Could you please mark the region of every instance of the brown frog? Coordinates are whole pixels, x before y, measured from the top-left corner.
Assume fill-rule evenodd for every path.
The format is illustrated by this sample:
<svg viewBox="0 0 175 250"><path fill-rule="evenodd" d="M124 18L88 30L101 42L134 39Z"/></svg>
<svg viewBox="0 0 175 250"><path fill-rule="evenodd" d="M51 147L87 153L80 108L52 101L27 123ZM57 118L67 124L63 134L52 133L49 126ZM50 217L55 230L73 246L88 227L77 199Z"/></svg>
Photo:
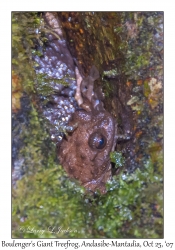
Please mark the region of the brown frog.
<svg viewBox="0 0 175 250"><path fill-rule="evenodd" d="M59 147L58 154L60 162L70 177L76 179L87 189L93 192L98 189L99 189L101 193L106 193L105 184L111 175L110 152L114 149L116 142L116 124L114 119L104 108L102 100L103 98L102 92L98 90L94 94L93 88L94 82L99 76L98 71L94 65L90 71L89 76L83 79L82 78L77 68L76 70L77 86L75 97L79 105L79 109L75 111L69 123L70 126L76 126L75 130L70 134L68 134Z"/></svg>

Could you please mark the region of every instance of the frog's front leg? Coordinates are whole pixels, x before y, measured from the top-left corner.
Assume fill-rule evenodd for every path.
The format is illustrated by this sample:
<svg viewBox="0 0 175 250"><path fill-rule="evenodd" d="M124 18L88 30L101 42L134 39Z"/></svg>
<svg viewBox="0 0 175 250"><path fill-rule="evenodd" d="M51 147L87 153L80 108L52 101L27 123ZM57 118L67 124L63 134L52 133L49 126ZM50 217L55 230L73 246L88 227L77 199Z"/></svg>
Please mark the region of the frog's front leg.
<svg viewBox="0 0 175 250"><path fill-rule="evenodd" d="M81 93L81 84L83 79L77 67L75 69L76 80L77 84L75 96L75 100L76 100L79 106L83 103L83 99Z"/></svg>

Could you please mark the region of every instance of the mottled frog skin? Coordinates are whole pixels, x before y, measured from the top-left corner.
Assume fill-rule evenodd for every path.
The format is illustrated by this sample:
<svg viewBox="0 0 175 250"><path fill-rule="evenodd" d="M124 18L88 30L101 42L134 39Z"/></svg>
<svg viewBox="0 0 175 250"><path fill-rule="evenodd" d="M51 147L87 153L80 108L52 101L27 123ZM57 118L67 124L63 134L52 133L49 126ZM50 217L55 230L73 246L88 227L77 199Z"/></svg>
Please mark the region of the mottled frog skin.
<svg viewBox="0 0 175 250"><path fill-rule="evenodd" d="M93 92L93 88L94 80L98 77L98 73L97 69L93 66L88 77L82 80L80 88L82 96L83 102L80 106L80 109L75 111L71 120L70 123L71 126L77 123L77 128L63 140L59 149L58 154L60 162L70 177L77 179L82 185L93 192L98 189L99 189L101 193L105 193L105 182L109 179L111 175L110 152L114 149L116 141L116 126L114 118L104 109L102 101L98 99L99 95Z"/></svg>

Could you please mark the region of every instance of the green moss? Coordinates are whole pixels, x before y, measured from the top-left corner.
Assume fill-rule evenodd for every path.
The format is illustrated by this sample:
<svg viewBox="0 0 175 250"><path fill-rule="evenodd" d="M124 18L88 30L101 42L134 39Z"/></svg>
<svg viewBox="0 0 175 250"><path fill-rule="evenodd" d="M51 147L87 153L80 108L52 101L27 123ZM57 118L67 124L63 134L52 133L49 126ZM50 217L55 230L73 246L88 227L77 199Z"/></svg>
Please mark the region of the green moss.
<svg viewBox="0 0 175 250"><path fill-rule="evenodd" d="M115 78L118 74L117 69L111 69L113 70L105 71L103 72L103 76L112 77L113 78L114 77Z"/></svg>
<svg viewBox="0 0 175 250"><path fill-rule="evenodd" d="M148 97L151 92L150 90L149 83L148 85L149 81L147 80L145 80L144 83L144 96L147 97Z"/></svg>
<svg viewBox="0 0 175 250"><path fill-rule="evenodd" d="M103 91L105 95L106 98L110 98L110 97L113 93L113 85L108 81L104 79L103 80L102 85L103 87Z"/></svg>
<svg viewBox="0 0 175 250"><path fill-rule="evenodd" d="M123 157L121 152L119 152L113 151L115 152L110 152L110 158L111 162L115 163L116 167L122 167L123 166L125 162L125 158Z"/></svg>
<svg viewBox="0 0 175 250"><path fill-rule="evenodd" d="M63 77L62 79L58 79L48 78L49 77L45 74L37 74L37 82L36 87L37 93L42 95L45 96L49 96L55 92L55 90L50 86L50 82L52 82L60 84L65 86L69 86L68 82L65 80L69 79L73 79L74 81L74 79L68 76Z"/></svg>
<svg viewBox="0 0 175 250"><path fill-rule="evenodd" d="M33 227L39 230L45 230L44 235L30 234L26 232L21 233L19 229L13 231L13 237L19 237L20 234L25 238L43 237L65 238L80 237L89 238L87 237L123 238L127 237L140 238L155 238L160 237L159 231L161 231L162 223L161 218L153 216L153 211L150 205L158 201L158 206L162 207L163 199L162 189L160 185L162 178L160 175L154 174L154 166L149 160L142 171L138 169L132 174L120 174L107 184L108 193L103 196L99 195L93 198L84 193L84 190L75 183L70 181L66 176L61 166L55 165L50 157L48 160L49 164L48 169L42 168L37 168L37 173L24 178L18 182L17 190L13 190L13 196L18 198L13 200L13 221L17 222L19 227ZM59 226L63 229L71 228L78 231L63 233L57 233L51 234L47 228L54 228L58 230ZM20 218L26 218L24 222L20 222ZM149 222L149 227L142 227ZM163 215L163 211L159 209L160 215Z"/></svg>

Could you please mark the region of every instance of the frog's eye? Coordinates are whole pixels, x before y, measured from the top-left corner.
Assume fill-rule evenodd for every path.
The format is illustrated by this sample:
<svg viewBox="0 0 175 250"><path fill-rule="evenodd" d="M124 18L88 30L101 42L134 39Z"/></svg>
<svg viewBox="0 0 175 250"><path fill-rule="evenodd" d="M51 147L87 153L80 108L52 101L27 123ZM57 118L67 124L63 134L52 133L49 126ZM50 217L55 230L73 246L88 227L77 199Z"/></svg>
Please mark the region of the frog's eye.
<svg viewBox="0 0 175 250"><path fill-rule="evenodd" d="M89 138L89 139L88 143L91 148L96 149L103 149L106 145L106 139L105 137L102 133L96 132L92 134Z"/></svg>

